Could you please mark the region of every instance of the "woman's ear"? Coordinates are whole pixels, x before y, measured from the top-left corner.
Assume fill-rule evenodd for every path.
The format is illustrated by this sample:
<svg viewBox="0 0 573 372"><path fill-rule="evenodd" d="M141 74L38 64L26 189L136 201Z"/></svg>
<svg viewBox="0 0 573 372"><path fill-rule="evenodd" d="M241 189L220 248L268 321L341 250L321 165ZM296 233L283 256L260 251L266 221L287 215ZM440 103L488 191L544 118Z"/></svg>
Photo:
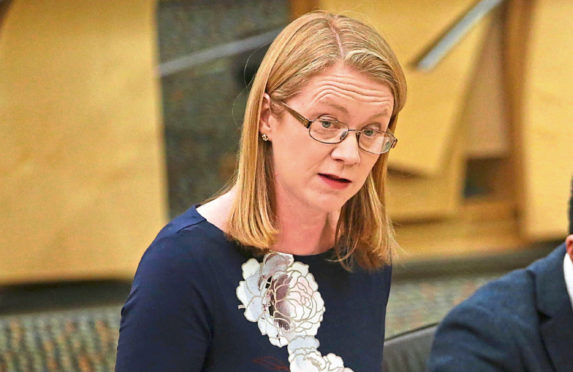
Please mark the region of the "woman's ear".
<svg viewBox="0 0 573 372"><path fill-rule="evenodd" d="M264 93L262 102L261 107L259 122L259 131L260 135L266 135L267 140L271 140L272 136L272 127L270 123L271 113L271 101L270 96L266 93Z"/></svg>

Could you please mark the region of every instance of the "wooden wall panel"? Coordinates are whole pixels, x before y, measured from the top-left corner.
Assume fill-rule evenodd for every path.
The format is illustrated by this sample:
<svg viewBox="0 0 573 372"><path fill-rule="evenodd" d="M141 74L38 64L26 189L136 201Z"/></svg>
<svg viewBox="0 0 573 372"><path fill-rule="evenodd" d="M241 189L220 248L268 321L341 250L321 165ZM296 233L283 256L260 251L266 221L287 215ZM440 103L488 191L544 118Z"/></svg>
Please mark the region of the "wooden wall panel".
<svg viewBox="0 0 573 372"><path fill-rule="evenodd" d="M487 32L487 40L480 48L480 54L474 67L464 102L462 102L461 116L455 127L452 144L447 148L446 155L447 159L438 173L432 176L416 176L395 172L388 177L388 206L392 219L397 222L414 221L454 217L458 211L463 200L467 158L480 158L503 157L505 162L509 162L511 150L504 92L504 80L502 74L502 37L503 13L496 10ZM506 184L509 177L497 170L496 176L503 175L502 179ZM479 174L488 176L491 172ZM499 188L496 181L495 189Z"/></svg>
<svg viewBox="0 0 573 372"><path fill-rule="evenodd" d="M523 231L528 237L535 240L565 236L567 231L567 203L570 191L570 184L573 173L573 81L573 48L573 24L570 19L573 14L573 2L566 0L536 0L533 8L530 33L530 42L526 51L522 109L523 113L522 121L518 123L522 134L519 145L522 153L523 175L522 225Z"/></svg>
<svg viewBox="0 0 573 372"><path fill-rule="evenodd" d="M0 283L78 278L131 276L143 251L166 219L164 171L156 66L155 5L151 0L134 0L83 2L68 0L15 0L5 20L0 40L0 184Z"/></svg>
<svg viewBox="0 0 573 372"><path fill-rule="evenodd" d="M464 127L459 122L453 142L447 154L447 161L437 175L420 177L397 172L390 172L387 183L388 187L387 198L388 210L393 221L398 222L411 222L452 217L457 213L462 200L465 170L465 148L466 144Z"/></svg>
<svg viewBox="0 0 573 372"><path fill-rule="evenodd" d="M507 109L507 103L503 72L504 55L503 44L503 29L505 12L495 11L480 54L468 93L464 118L468 136L466 152L468 157L475 158L510 157L512 144Z"/></svg>

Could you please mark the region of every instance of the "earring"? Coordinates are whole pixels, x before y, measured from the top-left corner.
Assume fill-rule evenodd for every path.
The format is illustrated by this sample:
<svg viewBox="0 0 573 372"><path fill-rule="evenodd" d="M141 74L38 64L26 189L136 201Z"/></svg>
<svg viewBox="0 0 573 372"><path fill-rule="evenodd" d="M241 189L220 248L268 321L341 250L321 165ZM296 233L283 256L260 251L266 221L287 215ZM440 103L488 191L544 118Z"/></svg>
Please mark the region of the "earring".
<svg viewBox="0 0 573 372"><path fill-rule="evenodd" d="M263 133L261 136L262 140L266 142L269 141L269 137L267 136L268 135Z"/></svg>

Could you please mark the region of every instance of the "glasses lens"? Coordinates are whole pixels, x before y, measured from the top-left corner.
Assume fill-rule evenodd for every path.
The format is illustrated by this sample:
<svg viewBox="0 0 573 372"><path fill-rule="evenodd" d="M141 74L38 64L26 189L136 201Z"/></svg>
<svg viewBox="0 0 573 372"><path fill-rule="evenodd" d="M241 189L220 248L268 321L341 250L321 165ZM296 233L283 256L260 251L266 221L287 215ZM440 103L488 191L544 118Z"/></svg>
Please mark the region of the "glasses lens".
<svg viewBox="0 0 573 372"><path fill-rule="evenodd" d="M310 126L309 129L311 137L321 142L326 143L338 143L342 140L345 133L347 129L345 125L335 120L319 118L313 121Z"/></svg>
<svg viewBox="0 0 573 372"><path fill-rule="evenodd" d="M359 139L359 143L362 149L372 153L378 154L382 154L388 152L392 147L393 139L390 135L386 133L373 130L362 131Z"/></svg>

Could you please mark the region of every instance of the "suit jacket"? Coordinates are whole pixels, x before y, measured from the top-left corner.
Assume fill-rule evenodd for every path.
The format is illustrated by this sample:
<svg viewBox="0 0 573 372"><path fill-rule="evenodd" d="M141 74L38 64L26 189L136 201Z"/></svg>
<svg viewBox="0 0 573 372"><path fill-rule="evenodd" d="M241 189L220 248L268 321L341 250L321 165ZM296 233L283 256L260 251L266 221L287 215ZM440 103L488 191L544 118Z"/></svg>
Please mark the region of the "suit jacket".
<svg viewBox="0 0 573 372"><path fill-rule="evenodd" d="M564 280L563 263L566 245L561 245L546 257L537 261L525 269L514 271L482 287L472 296L453 309L440 324L436 333L428 363L428 371L484 371L556 371L560 372L573 371L573 311Z"/></svg>

